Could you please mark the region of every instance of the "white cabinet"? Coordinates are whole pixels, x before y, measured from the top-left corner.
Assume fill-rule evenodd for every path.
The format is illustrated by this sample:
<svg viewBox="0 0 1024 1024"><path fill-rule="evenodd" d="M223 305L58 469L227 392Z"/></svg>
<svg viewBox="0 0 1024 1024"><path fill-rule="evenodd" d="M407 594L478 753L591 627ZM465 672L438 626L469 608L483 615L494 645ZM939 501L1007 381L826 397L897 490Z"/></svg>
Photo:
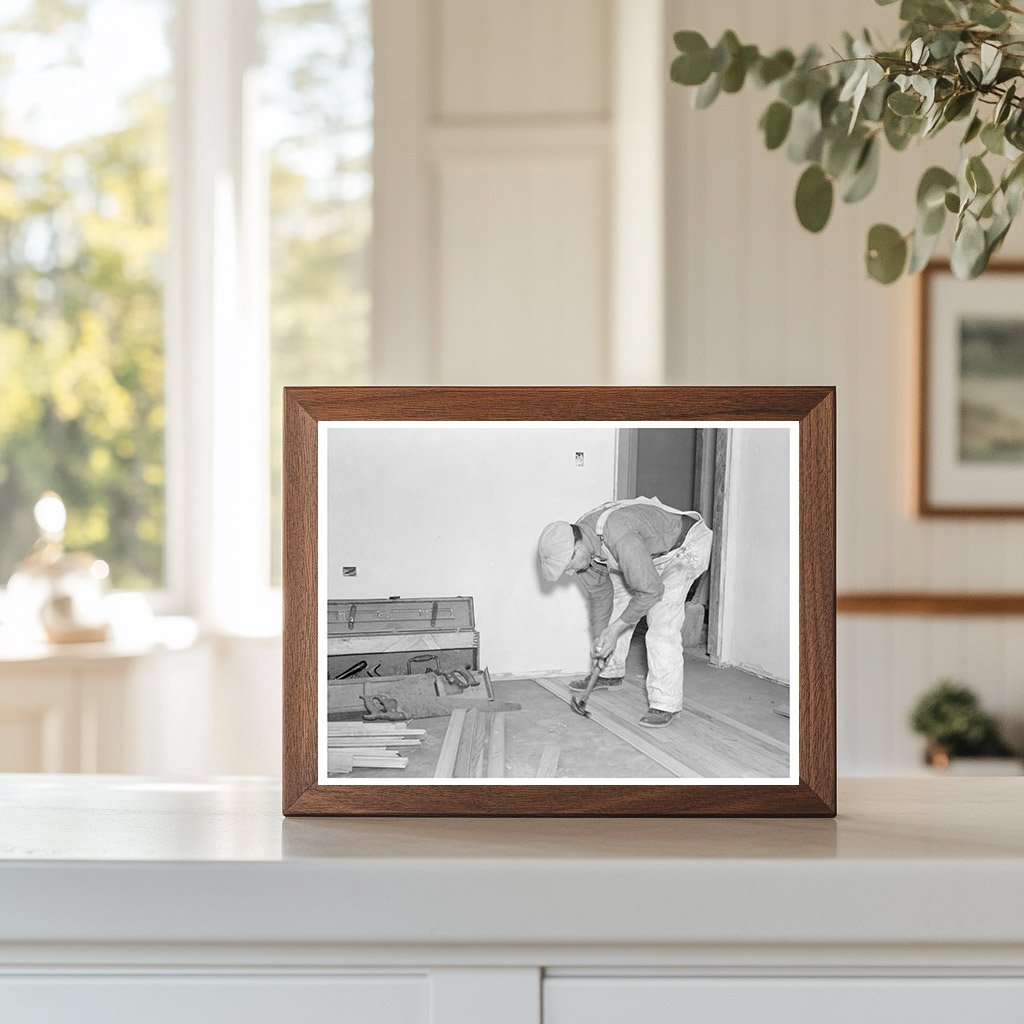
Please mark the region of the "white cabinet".
<svg viewBox="0 0 1024 1024"><path fill-rule="evenodd" d="M1024 808L1018 779L840 780L838 820L281 819L279 785L261 779L27 775L0 777L0 1023L33 1024L62 1020L102 1024L292 1024L803 1024L1020 1024L1024 1019Z"/></svg>
<svg viewBox="0 0 1024 1024"><path fill-rule="evenodd" d="M428 978L422 972L417 975L349 975L314 977L300 975L267 977L248 975L220 976L205 974L168 976L106 977L99 973L90 977L0 978L0 1018L19 1024L49 1024L63 1020L84 1024L117 1024L142 1020L147 1024L294 1024L428 1024Z"/></svg>
<svg viewBox="0 0 1024 1024"><path fill-rule="evenodd" d="M544 983L544 1024L727 1024L756 1021L760 1024L790 1024L808 1020L819 1024L953 1024L973 1020L994 1024L1019 1024L1024 1017L1024 978L847 978L841 977L765 978L621 977L550 977Z"/></svg>

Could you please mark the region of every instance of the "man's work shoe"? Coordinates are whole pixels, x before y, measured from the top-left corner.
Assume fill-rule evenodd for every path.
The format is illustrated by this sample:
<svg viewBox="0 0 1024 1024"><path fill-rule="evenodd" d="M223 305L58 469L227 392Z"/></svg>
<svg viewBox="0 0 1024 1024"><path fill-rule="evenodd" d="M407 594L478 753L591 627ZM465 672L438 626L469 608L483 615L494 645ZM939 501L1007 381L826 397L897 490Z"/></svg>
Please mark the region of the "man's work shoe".
<svg viewBox="0 0 1024 1024"><path fill-rule="evenodd" d="M604 688L615 688L621 685L623 681L623 677L599 677L596 682L594 688L596 690ZM582 692L586 690L588 682L587 677L582 679L572 680L569 684L569 689Z"/></svg>
<svg viewBox="0 0 1024 1024"><path fill-rule="evenodd" d="M652 708L649 708L646 714L644 714L638 722L642 726L652 728L657 728L667 726L673 718L675 713Z"/></svg>

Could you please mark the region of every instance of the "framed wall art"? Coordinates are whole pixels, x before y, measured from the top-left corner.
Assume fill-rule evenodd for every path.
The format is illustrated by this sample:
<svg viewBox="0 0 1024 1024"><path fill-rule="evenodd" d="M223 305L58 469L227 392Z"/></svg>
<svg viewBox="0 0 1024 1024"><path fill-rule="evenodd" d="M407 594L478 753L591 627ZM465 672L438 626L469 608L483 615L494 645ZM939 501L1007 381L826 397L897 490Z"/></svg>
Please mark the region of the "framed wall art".
<svg viewBox="0 0 1024 1024"><path fill-rule="evenodd" d="M284 407L284 813L290 815L561 815L592 816L769 815L830 816L835 814L835 394L832 388L323 388L286 388Z"/></svg>
<svg viewBox="0 0 1024 1024"><path fill-rule="evenodd" d="M968 281L957 280L947 263L933 263L922 273L919 286L918 414L916 510L920 516L989 517L1024 515L1024 303L1024 263L994 263L981 277Z"/></svg>

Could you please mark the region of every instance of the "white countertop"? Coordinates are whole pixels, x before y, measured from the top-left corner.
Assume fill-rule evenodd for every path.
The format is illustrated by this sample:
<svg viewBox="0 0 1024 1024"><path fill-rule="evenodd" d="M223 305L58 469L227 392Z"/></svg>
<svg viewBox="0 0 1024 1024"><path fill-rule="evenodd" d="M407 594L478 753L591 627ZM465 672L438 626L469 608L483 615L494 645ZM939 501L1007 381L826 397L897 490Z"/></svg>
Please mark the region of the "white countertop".
<svg viewBox="0 0 1024 1024"><path fill-rule="evenodd" d="M1024 780L975 778L841 781L838 820L756 819L283 819L276 782L234 778L186 783L132 776L0 776L0 942L323 942L344 945L462 946L542 944L676 945L682 943L911 943L1022 946L1024 935Z"/></svg>

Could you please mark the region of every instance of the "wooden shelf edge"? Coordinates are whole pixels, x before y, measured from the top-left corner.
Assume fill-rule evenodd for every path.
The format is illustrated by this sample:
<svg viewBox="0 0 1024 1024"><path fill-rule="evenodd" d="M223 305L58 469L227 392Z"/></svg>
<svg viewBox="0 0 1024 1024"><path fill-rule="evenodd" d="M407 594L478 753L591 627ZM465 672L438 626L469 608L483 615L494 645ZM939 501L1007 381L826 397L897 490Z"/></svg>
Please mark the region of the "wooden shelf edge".
<svg viewBox="0 0 1024 1024"><path fill-rule="evenodd" d="M836 604L837 615L946 616L1024 616L1024 593L961 593L925 592L851 592L838 594Z"/></svg>

